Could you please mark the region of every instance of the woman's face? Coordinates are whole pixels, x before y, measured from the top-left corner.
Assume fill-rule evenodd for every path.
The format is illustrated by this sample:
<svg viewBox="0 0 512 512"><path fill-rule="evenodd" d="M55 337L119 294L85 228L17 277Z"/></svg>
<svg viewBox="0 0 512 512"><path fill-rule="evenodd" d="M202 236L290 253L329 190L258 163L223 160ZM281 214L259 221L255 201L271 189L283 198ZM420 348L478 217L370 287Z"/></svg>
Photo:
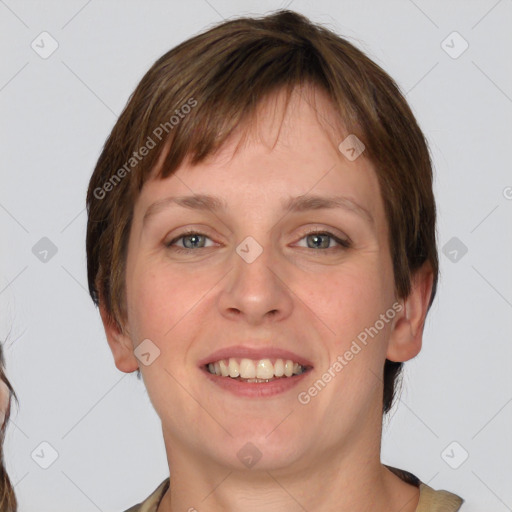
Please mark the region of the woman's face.
<svg viewBox="0 0 512 512"><path fill-rule="evenodd" d="M396 301L384 208L375 171L363 154L352 162L329 140L311 106L294 94L275 147L271 148L281 121L272 103L261 111L258 134L234 156L234 138L218 155L195 167L184 165L170 178L146 182L136 203L127 254L126 283L129 339L121 334L111 346L119 369L130 372L140 367L150 399L162 421L164 436L174 452L180 451L200 460L241 468L257 463L259 468L305 467L328 450L354 449L380 437L383 367L394 324L390 310ZM263 372L280 372L278 359L301 363L308 369L303 374L261 383L249 383L209 373L207 364L223 359L228 366L235 376L238 362L251 374L251 361ZM216 197L226 209L190 208L171 202L171 198L201 194ZM342 197L338 207L286 209L282 206L294 198L305 199L313 196L323 198ZM316 106L322 118L335 125L327 99L317 93ZM187 229L197 234L181 237ZM320 380L315 391L307 391ZM348 247L336 240L350 241Z"/></svg>

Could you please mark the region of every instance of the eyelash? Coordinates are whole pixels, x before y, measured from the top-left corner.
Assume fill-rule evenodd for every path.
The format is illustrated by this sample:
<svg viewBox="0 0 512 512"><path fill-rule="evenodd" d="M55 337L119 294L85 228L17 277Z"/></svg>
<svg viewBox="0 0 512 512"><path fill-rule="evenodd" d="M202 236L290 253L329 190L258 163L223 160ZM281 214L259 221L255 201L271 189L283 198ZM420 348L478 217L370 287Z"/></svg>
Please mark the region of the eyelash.
<svg viewBox="0 0 512 512"><path fill-rule="evenodd" d="M345 250L352 247L352 242L348 239L341 239L328 231L311 230L303 234L300 240L312 235L323 235L331 238L340 245L337 247L330 247L326 249L320 249L320 252L330 252L332 250ZM204 249L207 247L201 247L194 249L175 247L172 245L181 239L191 235L197 235L209 238L206 234L193 230L188 230L181 233L181 234L170 241L164 244L167 248L180 253L190 253L198 250L199 249ZM317 250L312 248L311 248L306 249Z"/></svg>

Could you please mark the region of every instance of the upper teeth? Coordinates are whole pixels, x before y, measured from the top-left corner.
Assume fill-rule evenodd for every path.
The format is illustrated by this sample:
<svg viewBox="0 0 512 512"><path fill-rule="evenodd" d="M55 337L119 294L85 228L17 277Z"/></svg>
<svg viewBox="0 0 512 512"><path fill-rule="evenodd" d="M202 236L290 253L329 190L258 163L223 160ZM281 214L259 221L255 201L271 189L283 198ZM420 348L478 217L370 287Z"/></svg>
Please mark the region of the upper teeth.
<svg viewBox="0 0 512 512"><path fill-rule="evenodd" d="M225 377L251 379L255 378L264 379L270 379L274 377L281 377L283 376L290 377L294 374L301 374L305 369L303 366L290 360L276 359L274 364L270 359L263 359L256 361L244 358L239 361L234 358L230 358L210 363L208 366L210 373Z"/></svg>

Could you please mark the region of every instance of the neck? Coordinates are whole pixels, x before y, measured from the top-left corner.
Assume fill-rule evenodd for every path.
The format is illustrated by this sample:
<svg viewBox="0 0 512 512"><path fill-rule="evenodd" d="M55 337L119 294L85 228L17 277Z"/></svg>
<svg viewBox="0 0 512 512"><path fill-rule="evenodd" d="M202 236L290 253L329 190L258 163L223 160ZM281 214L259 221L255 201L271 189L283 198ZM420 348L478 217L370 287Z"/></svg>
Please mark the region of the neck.
<svg viewBox="0 0 512 512"><path fill-rule="evenodd" d="M308 458L306 465L299 461L286 467L264 470L240 470L203 460L199 461L190 451L168 451L170 471L170 486L158 508L158 512L199 511L219 512L229 510L259 511L324 512L332 511L341 512L384 512L397 509L403 512L415 512L419 498L419 489L403 481L380 463L380 431L370 443L366 436L361 436L342 447L333 447L326 453L318 453L315 459ZM179 444L166 439L166 446L179 446Z"/></svg>

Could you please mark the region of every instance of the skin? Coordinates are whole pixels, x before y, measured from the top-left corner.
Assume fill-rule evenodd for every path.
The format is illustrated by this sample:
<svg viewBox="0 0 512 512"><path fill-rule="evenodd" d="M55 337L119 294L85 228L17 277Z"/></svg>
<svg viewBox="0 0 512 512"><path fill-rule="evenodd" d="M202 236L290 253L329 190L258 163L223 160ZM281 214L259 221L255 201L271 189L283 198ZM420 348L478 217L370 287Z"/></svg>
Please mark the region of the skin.
<svg viewBox="0 0 512 512"><path fill-rule="evenodd" d="M386 219L374 166L362 155L351 163L337 148L341 136L325 129L336 124L328 99L316 90L314 108L298 92L294 93L280 130L282 94L260 105L258 127L238 153L233 153L238 137L233 137L219 153L193 168L187 162L170 178L147 181L136 202L129 241L126 272L127 320L121 333L100 306L107 337L118 370L130 373L140 367L151 401L161 419L171 481L157 512L197 511L368 511L416 511L420 491L398 478L380 463L384 358L404 362L416 356L421 348L423 327L432 286L432 271L426 266L415 275L410 297L398 301L404 308L306 406L298 403L297 394L308 389L351 344L360 332L371 325L396 302ZM198 361L218 349L244 343L251 337L253 347L280 347L301 354L315 366L296 389L263 400L237 397L215 386L198 370ZM374 224L344 209L309 211L285 215L280 206L282 199L307 194L332 195L333 191L351 198L371 213ZM141 222L148 206L164 197L202 193L223 197L229 206L225 213L200 212L173 206ZM323 242L333 249L318 248L307 234L308 227L353 240L347 250L328 237ZM161 354L147 367L134 356L133 350L143 339L151 339ZM234 250L249 235L263 247L263 253L249 265ZM257 446L263 457L249 470L237 458L237 453L248 441ZM208 238L177 240L174 247L195 247L189 255L174 252L164 244L179 236L189 226Z"/></svg>
<svg viewBox="0 0 512 512"><path fill-rule="evenodd" d="M6 383L2 380L0 380L0 428L2 427L5 421L5 418L9 404L10 395L10 391Z"/></svg>

